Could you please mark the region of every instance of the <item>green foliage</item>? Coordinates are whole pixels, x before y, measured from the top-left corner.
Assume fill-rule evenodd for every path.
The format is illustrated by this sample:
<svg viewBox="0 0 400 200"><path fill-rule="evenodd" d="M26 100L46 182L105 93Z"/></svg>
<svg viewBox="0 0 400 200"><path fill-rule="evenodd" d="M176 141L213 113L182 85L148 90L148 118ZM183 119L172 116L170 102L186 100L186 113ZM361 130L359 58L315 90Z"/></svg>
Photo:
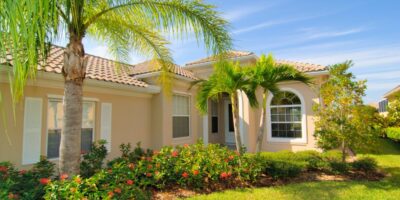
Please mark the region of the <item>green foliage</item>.
<svg viewBox="0 0 400 200"><path fill-rule="evenodd" d="M197 0L184 1L180 0L119 0L109 1L105 0L91 1L71 1L49 0L34 1L26 0L3 0L0 4L0 14L1 18L0 29L0 38L4 41L13 41L8 43L0 42L0 57L4 59L8 53L13 57L12 84L12 93L16 100L23 95L23 88L28 77L34 77L39 59L47 56L48 44L62 38L81 41L84 36L88 35L107 44L111 53L118 61L128 61L130 51L134 49L138 54L159 60L162 64L163 72L168 73L171 67L172 57L170 51L167 46L169 42L162 34L167 33L176 39L184 39L190 35L195 37L198 42L202 42L207 50L214 54L223 54L233 45L227 30L228 23L220 17L220 13L215 10L213 6Z"/></svg>
<svg viewBox="0 0 400 200"><path fill-rule="evenodd" d="M318 146L326 150L330 149L341 148L345 154L346 148L357 149L367 148L375 144L377 136L381 133L377 110L367 106L363 106L362 101L366 87L364 81L356 81L354 75L347 70L352 66L352 62L345 62L343 63L334 65L329 68L330 76L327 82L322 85L320 92L323 100L322 105L315 105L315 110L317 118L315 135L318 140ZM341 160L344 162L344 154Z"/></svg>
<svg viewBox="0 0 400 200"><path fill-rule="evenodd" d="M377 161L374 159L370 157L363 157L358 159L352 163L351 164L352 168L356 170L367 172L371 172L376 170L378 167Z"/></svg>
<svg viewBox="0 0 400 200"><path fill-rule="evenodd" d="M14 198L29 199L41 199L45 192L44 189L45 185L42 179L49 180L54 172L54 164L43 158L42 158L40 162L36 163L31 170L22 170L18 171L11 163L6 162L0 163L0 199L10 199Z"/></svg>
<svg viewBox="0 0 400 200"><path fill-rule="evenodd" d="M100 141L93 143L89 152L83 155L83 159L81 162L80 169L80 173L82 177L87 178L93 175L98 172L102 169L103 162L107 155L107 150L105 146L106 142L105 140L100 140Z"/></svg>
<svg viewBox="0 0 400 200"><path fill-rule="evenodd" d="M388 105L388 113L387 118L389 122L389 126L400 126L400 96L397 96L396 99L390 101Z"/></svg>
<svg viewBox="0 0 400 200"><path fill-rule="evenodd" d="M387 137L396 141L400 141L400 128L398 127L390 127L386 129L386 133Z"/></svg>
<svg viewBox="0 0 400 200"><path fill-rule="evenodd" d="M348 172L350 168L349 164L345 162L337 161L331 161L333 162L329 162L329 166L330 168L328 172L335 174L344 174L348 173Z"/></svg>
<svg viewBox="0 0 400 200"><path fill-rule="evenodd" d="M114 163L124 162L129 163L135 163L144 158L145 157L150 157L153 155L153 151L149 149L145 150L142 147L141 149L141 144L139 141L136 145L136 146L132 151L132 147L130 143L124 144L124 143L119 146L121 154L121 157L118 157L108 162L107 165L110 167L112 167Z"/></svg>

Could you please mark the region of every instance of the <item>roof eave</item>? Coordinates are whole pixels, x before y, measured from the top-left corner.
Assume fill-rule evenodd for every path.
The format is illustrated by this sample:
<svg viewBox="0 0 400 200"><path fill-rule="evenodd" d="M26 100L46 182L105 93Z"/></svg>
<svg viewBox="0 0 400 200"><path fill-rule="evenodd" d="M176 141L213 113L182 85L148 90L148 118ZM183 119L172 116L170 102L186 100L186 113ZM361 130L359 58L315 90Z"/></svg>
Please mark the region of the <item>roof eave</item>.
<svg viewBox="0 0 400 200"><path fill-rule="evenodd" d="M400 85L397 86L391 90L389 92L385 93L383 97L386 98L390 97L392 95L397 92L400 92Z"/></svg>
<svg viewBox="0 0 400 200"><path fill-rule="evenodd" d="M132 76L138 79L144 79L148 78L159 77L161 74L161 72L160 71L154 72L140 74ZM182 80L188 82L192 82L197 80L187 77L177 74L173 73L173 77L177 79Z"/></svg>

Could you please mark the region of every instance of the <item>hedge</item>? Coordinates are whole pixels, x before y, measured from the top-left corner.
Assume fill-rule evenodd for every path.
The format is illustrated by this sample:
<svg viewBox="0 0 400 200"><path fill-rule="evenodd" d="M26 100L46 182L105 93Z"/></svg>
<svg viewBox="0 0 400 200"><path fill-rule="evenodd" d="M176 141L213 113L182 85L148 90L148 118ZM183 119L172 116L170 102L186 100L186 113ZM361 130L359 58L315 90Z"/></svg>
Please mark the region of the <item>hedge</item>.
<svg viewBox="0 0 400 200"><path fill-rule="evenodd" d="M400 127L390 127L386 129L386 131L387 137L393 140L400 141Z"/></svg>

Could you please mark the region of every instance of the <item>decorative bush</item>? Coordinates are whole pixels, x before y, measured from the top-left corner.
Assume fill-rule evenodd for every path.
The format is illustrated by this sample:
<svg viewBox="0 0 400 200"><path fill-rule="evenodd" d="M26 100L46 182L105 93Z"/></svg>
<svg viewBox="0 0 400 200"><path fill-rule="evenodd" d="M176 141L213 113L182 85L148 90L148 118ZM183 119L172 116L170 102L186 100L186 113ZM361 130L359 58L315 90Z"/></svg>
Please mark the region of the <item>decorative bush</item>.
<svg viewBox="0 0 400 200"><path fill-rule="evenodd" d="M400 127L390 127L386 129L386 133L387 137L391 139L396 141L400 141Z"/></svg>
<svg viewBox="0 0 400 200"><path fill-rule="evenodd" d="M54 164L43 158L41 158L41 161L35 164L31 170L22 170L18 171L11 163L6 162L0 163L0 199L12 199L16 198L23 199L41 199L44 194L44 189L45 185L49 183L54 172Z"/></svg>
<svg viewBox="0 0 400 200"><path fill-rule="evenodd" d="M105 140L100 140L97 142L93 143L89 152L83 155L83 159L80 165L80 172L82 177L87 178L93 175L101 170L103 165L103 162L107 155L107 150L105 146L106 142Z"/></svg>
<svg viewBox="0 0 400 200"><path fill-rule="evenodd" d="M306 166L306 162L301 162L286 160L282 160L276 159L278 160L266 160L265 163L265 173L269 175L275 179L283 179L292 178L298 176L301 172L305 170Z"/></svg>
<svg viewBox="0 0 400 200"><path fill-rule="evenodd" d="M368 157L362 157L352 163L351 164L352 168L359 171L370 172L375 171L377 168L378 167L377 162L375 159Z"/></svg>
<svg viewBox="0 0 400 200"><path fill-rule="evenodd" d="M335 174L344 174L348 173L348 172L350 168L349 164L345 162L337 161L331 161L333 162L329 162L329 167L330 167L328 172Z"/></svg>

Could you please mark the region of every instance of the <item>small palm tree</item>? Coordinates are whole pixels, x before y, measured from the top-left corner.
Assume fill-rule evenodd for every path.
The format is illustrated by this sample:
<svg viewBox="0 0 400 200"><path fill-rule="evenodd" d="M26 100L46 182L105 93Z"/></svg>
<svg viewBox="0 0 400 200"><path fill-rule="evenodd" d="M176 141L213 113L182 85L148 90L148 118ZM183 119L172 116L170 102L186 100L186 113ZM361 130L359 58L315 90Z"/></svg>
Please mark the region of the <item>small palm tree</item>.
<svg viewBox="0 0 400 200"><path fill-rule="evenodd" d="M274 60L273 56L270 53L267 57L263 54L256 63L254 67L249 67L247 73L251 81L252 79L254 86L261 86L263 90L263 98L261 115L260 122L259 132L257 138L257 142L256 151L260 152L262 147L262 143L264 135L265 130L266 116L267 97L269 92L273 94L278 94L279 90L278 84L287 81L298 81L309 85L311 79L308 76L289 65L281 64L277 64Z"/></svg>
<svg viewBox="0 0 400 200"><path fill-rule="evenodd" d="M214 10L214 6L195 0L56 0L0 0L0 62L11 55L13 60L12 81L11 87L14 101L22 97L24 85L29 77L34 77L38 64L46 58L51 42L58 38L64 38L69 41L64 53L64 65L62 71L65 79L64 96L64 121L62 129L60 149L60 172L73 175L79 173L80 153L80 135L82 119L82 91L86 70L86 61L83 41L84 37L88 35L107 44L111 54L120 61L127 61L129 57L129 50L134 50L138 53L156 59L161 63L164 74L169 71L172 61L170 51L167 47L168 42L162 33L172 34L178 38L183 38L189 34L193 34L200 43L201 39L208 50L214 54L222 53L231 48L231 40L227 30L227 22Z"/></svg>
<svg viewBox="0 0 400 200"><path fill-rule="evenodd" d="M197 106L201 113L206 113L208 109L208 99L217 100L224 94L228 94L230 98L232 106L232 112L234 128L234 132L237 151L241 153L242 149L242 143L239 130L239 122L238 99L238 92L243 91L248 98L251 106L257 106L257 102L255 94L255 90L253 87L252 81L250 81L244 72L245 70L238 63L234 63L225 61L219 61L214 67L214 73L210 76L208 80L205 80L200 83L199 91L197 95Z"/></svg>

